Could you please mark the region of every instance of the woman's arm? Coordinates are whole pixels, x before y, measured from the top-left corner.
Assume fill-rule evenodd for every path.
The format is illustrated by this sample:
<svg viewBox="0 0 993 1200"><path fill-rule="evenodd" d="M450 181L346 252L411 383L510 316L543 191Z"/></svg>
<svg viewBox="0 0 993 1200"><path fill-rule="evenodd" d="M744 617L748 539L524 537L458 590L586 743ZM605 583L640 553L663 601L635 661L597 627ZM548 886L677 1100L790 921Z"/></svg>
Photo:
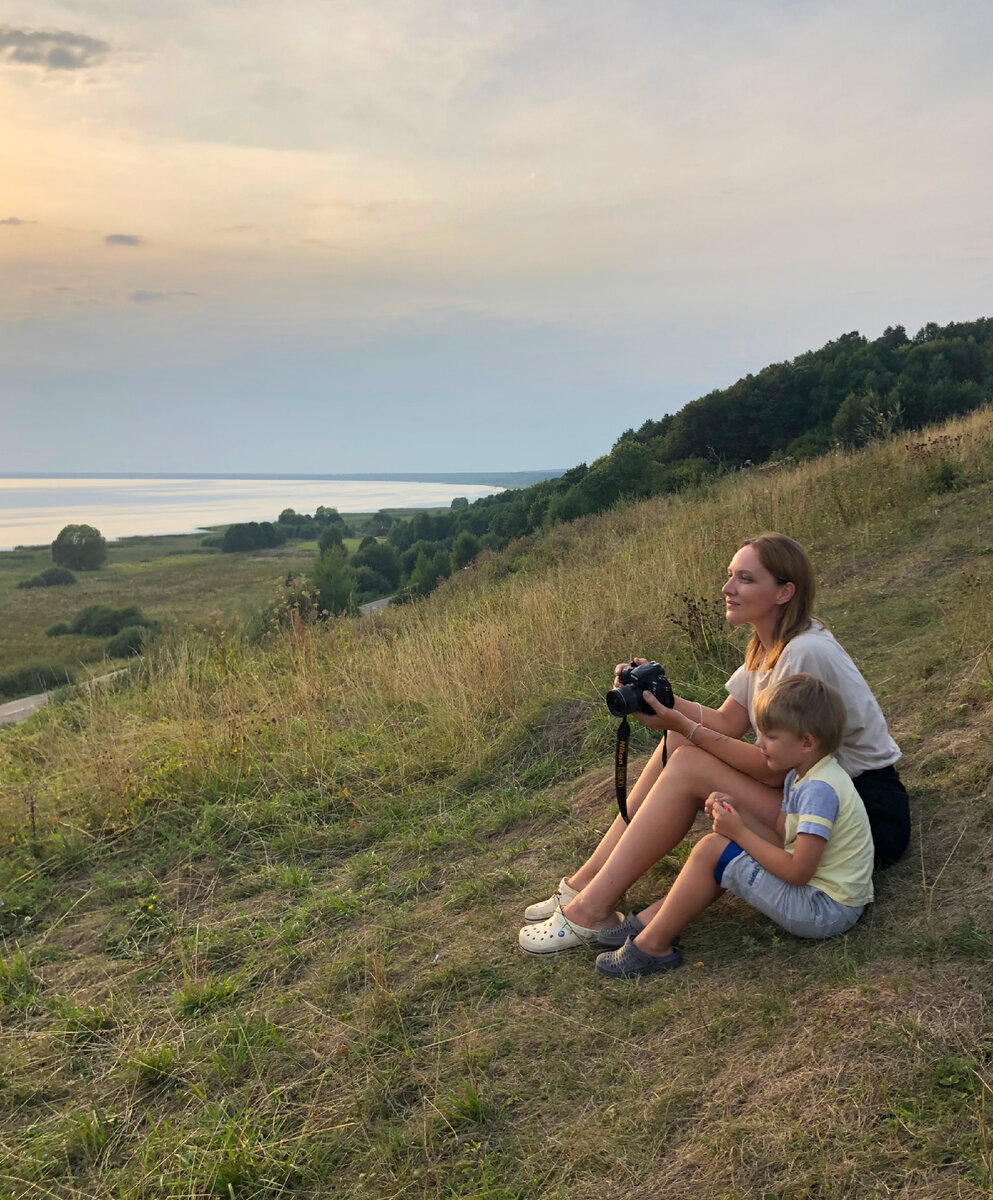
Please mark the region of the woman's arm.
<svg viewBox="0 0 993 1200"><path fill-rule="evenodd" d="M740 739L750 727L750 720L746 709L729 696L720 709L709 708L698 702L690 701L676 695L674 699L674 709L690 719L691 723L699 723L706 728L715 729L729 737ZM634 718L649 728L659 730L669 727L659 723L655 717L640 713L634 713ZM641 665L649 661L643 658L633 658L632 664L626 663L618 664L615 668L614 688L621 686L619 677L621 670L631 665Z"/></svg>
<svg viewBox="0 0 993 1200"><path fill-rule="evenodd" d="M722 762L770 787L782 787L786 772L770 770L762 753L756 746L747 744L740 740L750 726L747 710L731 697L727 698L719 710L703 709L705 721L699 724L699 705L677 698L675 708L667 708L646 691L643 698L655 711L655 716L633 714L643 725L656 730L669 729L679 734L689 743L712 754Z"/></svg>

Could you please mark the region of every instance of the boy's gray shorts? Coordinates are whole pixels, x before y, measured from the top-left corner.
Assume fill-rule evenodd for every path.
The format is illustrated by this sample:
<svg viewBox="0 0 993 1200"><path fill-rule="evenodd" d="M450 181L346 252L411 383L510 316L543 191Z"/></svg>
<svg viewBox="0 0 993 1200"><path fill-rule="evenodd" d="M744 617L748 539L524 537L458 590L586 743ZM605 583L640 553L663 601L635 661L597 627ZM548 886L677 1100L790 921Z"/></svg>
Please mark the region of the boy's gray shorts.
<svg viewBox="0 0 993 1200"><path fill-rule="evenodd" d="M864 907L851 907L840 904L812 885L790 885L769 872L742 850L726 864L718 883L770 918L790 933L800 937L820 939L841 934L854 926L864 911Z"/></svg>

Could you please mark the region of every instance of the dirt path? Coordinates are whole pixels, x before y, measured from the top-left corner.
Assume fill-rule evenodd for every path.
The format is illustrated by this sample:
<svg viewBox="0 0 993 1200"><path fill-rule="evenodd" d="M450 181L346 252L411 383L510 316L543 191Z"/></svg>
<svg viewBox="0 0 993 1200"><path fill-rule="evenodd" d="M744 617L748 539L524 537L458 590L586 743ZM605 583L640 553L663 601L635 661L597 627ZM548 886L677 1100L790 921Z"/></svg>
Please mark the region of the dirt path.
<svg viewBox="0 0 993 1200"><path fill-rule="evenodd" d="M10 726L26 720L42 707L48 700L50 693L45 692L36 695L19 699L0 705L0 728ZM88 681L78 686L82 689L87 689L94 684L105 682L123 672L115 671Z"/></svg>
<svg viewBox="0 0 993 1200"><path fill-rule="evenodd" d="M48 692L13 701L0 705L0 727L12 725L25 720L36 712L48 699Z"/></svg>

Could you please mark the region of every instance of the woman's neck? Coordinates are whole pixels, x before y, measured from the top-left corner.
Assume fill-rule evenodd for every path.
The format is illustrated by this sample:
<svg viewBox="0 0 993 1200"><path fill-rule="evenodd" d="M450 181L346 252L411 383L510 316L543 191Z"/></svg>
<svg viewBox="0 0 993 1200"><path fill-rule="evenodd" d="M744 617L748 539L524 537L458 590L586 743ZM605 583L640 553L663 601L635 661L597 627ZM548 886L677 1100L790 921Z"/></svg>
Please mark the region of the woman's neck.
<svg viewBox="0 0 993 1200"><path fill-rule="evenodd" d="M753 624L753 629L755 634L765 653L768 653L776 643L776 633L777 621L775 615L767 621L760 621Z"/></svg>

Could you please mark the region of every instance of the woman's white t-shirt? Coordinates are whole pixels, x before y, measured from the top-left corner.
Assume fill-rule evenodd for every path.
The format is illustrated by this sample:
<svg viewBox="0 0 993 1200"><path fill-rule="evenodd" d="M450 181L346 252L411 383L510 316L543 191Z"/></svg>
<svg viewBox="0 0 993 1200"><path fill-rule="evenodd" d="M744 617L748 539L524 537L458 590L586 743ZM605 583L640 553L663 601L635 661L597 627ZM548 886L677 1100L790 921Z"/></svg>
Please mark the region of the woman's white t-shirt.
<svg viewBox="0 0 993 1200"><path fill-rule="evenodd" d="M846 705L847 721L843 743L834 756L850 776L891 765L899 759L901 752L888 730L885 718L867 683L850 657L831 633L815 620L810 628L788 642L775 666L767 670L750 671L743 665L727 680L726 689L731 697L745 708L754 728L754 701L757 694L781 679L797 673L808 673L837 688Z"/></svg>

